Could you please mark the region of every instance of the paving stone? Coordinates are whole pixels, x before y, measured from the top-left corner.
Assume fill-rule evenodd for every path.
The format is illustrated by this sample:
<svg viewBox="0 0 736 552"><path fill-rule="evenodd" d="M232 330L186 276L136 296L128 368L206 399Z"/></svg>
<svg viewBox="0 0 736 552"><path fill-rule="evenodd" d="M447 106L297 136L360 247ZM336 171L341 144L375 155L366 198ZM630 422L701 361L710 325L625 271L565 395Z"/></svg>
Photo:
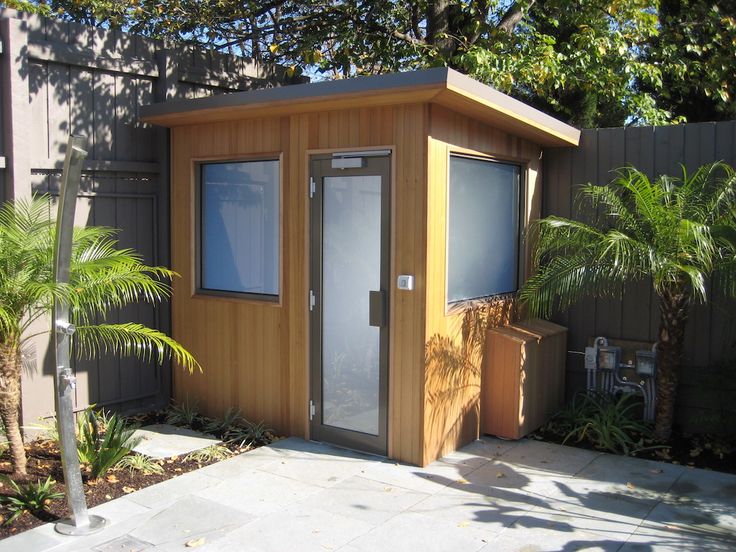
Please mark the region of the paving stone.
<svg viewBox="0 0 736 552"><path fill-rule="evenodd" d="M494 459L499 458L525 441L500 439L493 437L485 436L467 445L458 451L451 453L442 459L447 460L457 454L464 454L473 455L490 459Z"/></svg>
<svg viewBox="0 0 736 552"><path fill-rule="evenodd" d="M206 434L186 428L179 427L166 424L156 424L142 427L134 432L134 437L141 437L142 441L132 450L155 459L168 458L174 456L180 456L220 443L218 439Z"/></svg>
<svg viewBox="0 0 736 552"><path fill-rule="evenodd" d="M473 492L474 487L466 485L458 485L444 489L437 493L432 495L411 507L410 511L435 519L453 523L458 527L473 527L480 530L497 533L513 523L531 509L537 505L536 499L523 491L511 489L492 489L486 493Z"/></svg>
<svg viewBox="0 0 736 552"><path fill-rule="evenodd" d="M288 551L311 552L321 552L335 550L369 531L373 527L362 521L325 511L316 506L308 507L298 504L252 522L246 527L231 533L217 543L195 549L199 552L219 552L231 550L245 550L256 552L283 552Z"/></svg>
<svg viewBox="0 0 736 552"><path fill-rule="evenodd" d="M364 471L378 461L356 453L339 450L333 450L320 453L310 452L305 452L299 455L283 457L262 465L259 470L311 484L328 487Z"/></svg>
<svg viewBox="0 0 736 552"><path fill-rule="evenodd" d="M736 512L736 474L727 474L699 469L688 468L683 470L678 478L669 489L669 496L677 498L685 498L707 504L716 509L728 509Z"/></svg>
<svg viewBox="0 0 736 552"><path fill-rule="evenodd" d="M527 440L512 443L485 438L424 468L404 465L318 443L287 439L134 493L91 510L112 522L103 532L80 538L57 535L49 524L0 542L0 551L93 552L136 549L149 543L156 552L186 550L185 542L203 537L200 551L340 550L344 552L393 551L472 551L617 550L736 550L736 476L596 453Z"/></svg>
<svg viewBox="0 0 736 552"><path fill-rule="evenodd" d="M726 540L731 542L732 547L736 550L736 512L732 509L713 509L708 506L697 503L685 505L674 505L662 503L657 505L649 514L642 526L653 528L663 527L669 531L674 528L686 534L698 537L712 537L717 540Z"/></svg>
<svg viewBox="0 0 736 552"><path fill-rule="evenodd" d="M199 497L190 496L181 499L157 513L146 522L131 532L130 535L143 541L149 542L156 546L168 544L175 545L183 545L188 541L208 536L213 540L222 536L235 529L245 525L254 519L250 514Z"/></svg>
<svg viewBox="0 0 736 552"><path fill-rule="evenodd" d="M505 463L513 465L515 470L520 473L530 472L535 473L555 473L557 477L567 476L572 477L586 467L602 453L598 452L528 439L523 439L518 441L516 446L505 452L500 460Z"/></svg>
<svg viewBox="0 0 736 552"><path fill-rule="evenodd" d="M94 552L140 552L151 549L152 545L151 543L137 539L128 535L125 535L93 548Z"/></svg>
<svg viewBox="0 0 736 552"><path fill-rule="evenodd" d="M625 541L637 528L646 512L639 511L632 513L629 506L610 497L604 501L599 501L597 509L592 503L583 505L549 499L546 504L534 508L518 523L523 524L533 519L535 523L560 529L564 531L582 531L602 536L609 540Z"/></svg>
<svg viewBox="0 0 736 552"><path fill-rule="evenodd" d="M432 494L440 491L445 487L464 479L465 475L473 471L472 467L465 466L461 464L447 464L440 462L436 462L424 468L391 462L384 462L367 466L359 475L364 478L411 490Z"/></svg>
<svg viewBox="0 0 736 552"><path fill-rule="evenodd" d="M536 496L599 510L610 508L619 513L625 511L629 514L637 516L643 519L652 508L661 500L663 495L657 492L641 488L614 483L576 478L562 478L555 480L548 477L544 479L536 479L527 484L525 489Z"/></svg>
<svg viewBox="0 0 736 552"><path fill-rule="evenodd" d="M55 532L51 523L45 525L7 538L0 541L0 552L40 551L50 550L55 547L73 538L63 536Z"/></svg>
<svg viewBox="0 0 736 552"><path fill-rule="evenodd" d="M321 491L322 487L258 470L249 470L249 472L222 482L216 485L200 491L193 488L192 492L196 496L217 502L257 516L264 516Z"/></svg>
<svg viewBox="0 0 736 552"><path fill-rule="evenodd" d="M214 463L197 470L200 473L207 476L223 480L239 476L246 472L250 472L266 464L271 463L276 459L280 459L286 456L280 452L267 447L259 447L259 448L239 454L228 459Z"/></svg>
<svg viewBox="0 0 736 552"><path fill-rule="evenodd" d="M623 545L619 540L610 540L600 536L582 531L560 531L555 529L540 527L526 527L515 524L504 530L479 552L553 552L583 550L587 552L615 552Z"/></svg>
<svg viewBox="0 0 736 552"><path fill-rule="evenodd" d="M714 526L711 519L706 516L701 517L691 512L684 511L677 515L663 515L660 511L657 517L662 517L662 522L649 519L643 522L629 538L621 550L628 552L641 551L672 552L685 550L717 552L731 552L736 549L736 538L733 532L726 530L722 527Z"/></svg>
<svg viewBox="0 0 736 552"><path fill-rule="evenodd" d="M104 530L85 537L68 537L64 539L64 544L57 548L53 548L53 552L72 552L93 551L95 548L127 535L132 531L144 524L157 512L154 510L150 510L143 513L120 521L116 523L110 523Z"/></svg>
<svg viewBox="0 0 736 552"><path fill-rule="evenodd" d="M373 525L379 525L392 517L416 504L430 495L393 486L380 482L366 479L358 476L353 476L300 502L306 508L313 504L318 505L320 509L337 514L357 519Z"/></svg>
<svg viewBox="0 0 736 552"><path fill-rule="evenodd" d="M140 490L128 495L128 499L140 505L152 508L156 508L164 506L182 497L221 483L219 479L202 474L197 471L193 471L155 485Z"/></svg>
<svg viewBox="0 0 736 552"><path fill-rule="evenodd" d="M350 542L351 548L363 552L387 551L396 552L472 552L478 550L490 541L494 534L490 532L479 531L469 526L461 526L412 512L406 512L396 516L364 535Z"/></svg>
<svg viewBox="0 0 736 552"><path fill-rule="evenodd" d="M673 484L680 476L685 469L681 466L642 459L606 454L602 454L596 458L576 475L576 478L605 482L622 486L661 493L667 492Z"/></svg>
<svg viewBox="0 0 736 552"><path fill-rule="evenodd" d="M90 513L104 517L111 524L118 523L137 515L144 513L149 512L150 508L142 505L130 499L129 496L124 496L100 505L90 509Z"/></svg>

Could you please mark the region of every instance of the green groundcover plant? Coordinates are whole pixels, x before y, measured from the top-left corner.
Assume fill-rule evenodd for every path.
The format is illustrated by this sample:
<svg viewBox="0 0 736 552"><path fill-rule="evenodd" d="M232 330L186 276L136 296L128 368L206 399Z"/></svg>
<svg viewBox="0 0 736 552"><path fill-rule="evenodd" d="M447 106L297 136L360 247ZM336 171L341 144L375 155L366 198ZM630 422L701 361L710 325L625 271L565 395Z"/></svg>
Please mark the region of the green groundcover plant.
<svg viewBox="0 0 736 552"><path fill-rule="evenodd" d="M70 306L72 320L78 327L71 344L76 357L86 358L97 357L102 353L130 355L143 359L161 362L170 357L179 365L190 371L200 368L195 358L180 344L162 332L138 323L128 322L112 324L105 321L111 310L142 301L156 304L169 296L170 288L165 281L176 275L167 268L146 265L134 250L118 248L114 229L101 227L74 228L70 282L61 286L54 282L52 264L55 235L55 219L50 215L54 209L49 197L40 196L28 201L20 200L6 202L0 209L0 417L6 429L15 477L26 475L26 457L19 425L21 353L24 340L28 338L31 325L49 315L55 298L64 301Z"/></svg>

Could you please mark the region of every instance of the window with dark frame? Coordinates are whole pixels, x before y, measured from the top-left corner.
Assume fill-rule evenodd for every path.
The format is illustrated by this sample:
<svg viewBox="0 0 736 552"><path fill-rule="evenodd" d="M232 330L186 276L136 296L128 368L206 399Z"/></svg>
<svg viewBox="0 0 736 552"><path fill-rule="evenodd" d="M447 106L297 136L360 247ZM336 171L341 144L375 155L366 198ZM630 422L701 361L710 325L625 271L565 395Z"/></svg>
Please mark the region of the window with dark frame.
<svg viewBox="0 0 736 552"><path fill-rule="evenodd" d="M520 185L520 169L518 165L459 155L450 155L449 184L447 272L447 304L513 292L518 289L521 190Z"/></svg>
<svg viewBox="0 0 736 552"><path fill-rule="evenodd" d="M198 285L199 291L257 297L275 301L279 295L279 203L280 162L276 159L242 161L210 162L199 164L199 207L198 250L199 264Z"/></svg>

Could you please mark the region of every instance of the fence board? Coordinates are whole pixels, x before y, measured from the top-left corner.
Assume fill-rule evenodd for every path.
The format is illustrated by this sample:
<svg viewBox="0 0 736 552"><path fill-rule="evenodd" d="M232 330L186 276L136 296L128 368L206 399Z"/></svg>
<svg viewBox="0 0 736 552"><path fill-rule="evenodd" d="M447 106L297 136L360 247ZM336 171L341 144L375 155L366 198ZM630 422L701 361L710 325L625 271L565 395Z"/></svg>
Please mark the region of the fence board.
<svg viewBox="0 0 736 552"><path fill-rule="evenodd" d="M690 173L703 164L720 160L736 166L736 121L670 126L588 130L583 131L579 148L548 148L544 153L545 202L543 208L543 215L569 215L584 219L584 215L575 210L574 186L587 181L602 183L610 180L609 171L625 164L631 165L647 173L651 178L662 174L681 175L681 163ZM628 340L656 341L658 335L659 313L656 298L649 281L626 286L620 303L620 322L616 324L615 306L613 302L592 299L583 301L565 313L556 313L554 320L569 327L569 346L572 351L581 351L589 338L599 335ZM684 355L682 414L687 416L689 412L707 413L708 401L694 400L703 394L692 391L698 384L695 368L718 362L736 355L736 301L724 300L717 289L710 286L708 305L698 305L693 308L687 332ZM580 356L568 354L568 392L582 388Z"/></svg>
<svg viewBox="0 0 736 552"><path fill-rule="evenodd" d="M615 176L610 169L625 165L625 148L624 129L602 129L598 134L599 145L598 150L598 172L595 182L608 181ZM621 334L622 326L622 304L619 297L597 298L595 312L596 316L595 325L604 335Z"/></svg>
<svg viewBox="0 0 736 552"><path fill-rule="evenodd" d="M275 75L284 73L279 70L263 71L250 62L227 55L179 47L143 37L25 14L9 9L0 9L0 27L4 49L0 58L2 73L0 84L0 179L0 202L14 197L29 197L32 192L57 195L68 133L81 134L89 138L88 157L84 164L77 222L121 228L121 245L136 248L149 263L167 265L169 258L168 131L139 122L139 106L155 102L240 90L262 84L281 85ZM127 409L165 405L170 399L170 368L130 359L122 361L110 355L99 359L77 361L75 368L78 380L76 408L83 408L90 404L111 405ZM28 423L53 413L52 374L54 370L47 337L29 341L23 384L23 418ZM137 321L170 331L170 316L168 303L154 309L149 306L132 306L120 313L112 312L109 321ZM243 68L236 77L227 75L227 69L235 67Z"/></svg>

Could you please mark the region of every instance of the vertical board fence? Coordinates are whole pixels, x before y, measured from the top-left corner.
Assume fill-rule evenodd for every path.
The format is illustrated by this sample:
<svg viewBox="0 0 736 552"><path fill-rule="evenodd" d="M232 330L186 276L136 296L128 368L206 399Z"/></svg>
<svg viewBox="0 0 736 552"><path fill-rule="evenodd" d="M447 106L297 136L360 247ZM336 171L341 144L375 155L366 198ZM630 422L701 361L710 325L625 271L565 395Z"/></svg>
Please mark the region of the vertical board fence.
<svg viewBox="0 0 736 552"><path fill-rule="evenodd" d="M652 127L636 127L583 130L579 148L545 149L544 154L544 179L543 214L585 219L585 215L576 208L575 187L587 183L605 183L611 180L615 169L629 165L644 171L651 178L662 174L681 175L681 165L691 172L703 164L720 160L736 166L736 121ZM733 369L730 378L705 368L736 357L736 302L723 300L718 289L709 288L709 304L693 306L687 329L683 368L680 380L678 413L681 421L691 428L706 427L716 418L713 392L717 390L723 396L736 392ZM653 342L657 340L659 313L656 298L648 281L627 285L621 298L585 300L564 313L556 314L554 321L569 327L568 356L568 395L585 387L585 375L581 353L591 337L602 336L626 340ZM736 415L735 407L724 398L723 403L732 415Z"/></svg>
<svg viewBox="0 0 736 552"><path fill-rule="evenodd" d="M33 16L6 9L0 11L0 83L0 201L30 197L34 192L57 196L68 134L84 134L89 140L88 157L85 163L77 209L77 223L108 226L120 229L119 245L136 249L149 264L168 265L169 259L168 131L139 122L138 107L150 103L279 85L287 80L282 68L264 69L243 58L187 47L178 47L134 35ZM163 406L170 398L170 367L107 356L97 359L76 362L76 408L82 409L91 404L129 410ZM47 334L31 339L23 351L23 422L26 427L53 413L53 366ZM138 321L170 331L169 305L132 306L112 314L110 321ZM48 329L48 319L37 323L38 332Z"/></svg>

